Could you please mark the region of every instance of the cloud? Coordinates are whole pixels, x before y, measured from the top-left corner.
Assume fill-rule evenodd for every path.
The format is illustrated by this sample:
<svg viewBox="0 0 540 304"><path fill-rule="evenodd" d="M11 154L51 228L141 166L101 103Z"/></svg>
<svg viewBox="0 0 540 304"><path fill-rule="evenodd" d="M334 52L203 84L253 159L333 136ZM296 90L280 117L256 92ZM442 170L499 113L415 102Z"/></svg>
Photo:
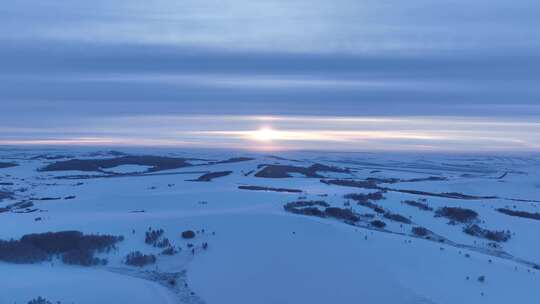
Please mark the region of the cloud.
<svg viewBox="0 0 540 304"><path fill-rule="evenodd" d="M505 151L509 152L532 151L540 148L540 122L531 120L518 122L502 118L460 117L386 117L278 116L214 115L153 116L144 115L122 118L114 117L89 120L74 127L67 133L55 126L41 130L29 129L17 130L18 135L13 138L1 136L0 144L55 145L162 146L177 147L206 147L275 150L308 149L354 151L378 151L382 150L403 151L421 150L435 152L439 151L484 152Z"/></svg>
<svg viewBox="0 0 540 304"><path fill-rule="evenodd" d="M538 33L534 28L538 21L533 11L539 8L538 2L527 0L513 1L512 6L501 0L468 2L448 0L438 1L417 0L391 4L383 1L365 0L338 0L334 1L312 0L287 1L283 0L261 1L234 0L206 1L187 0L183 1L162 0L156 1L91 1L44 0L37 4L33 1L24 0L3 8L3 28L0 32L0 36L11 39L40 39L92 43L166 45L232 50L275 51L310 53L344 53L421 52L489 49L494 47L515 49L521 47L534 45L538 48Z"/></svg>
<svg viewBox="0 0 540 304"><path fill-rule="evenodd" d="M537 145L536 122L540 120L539 88L536 84L540 67L540 21L537 17L540 2L530 0L502 1L413 0L399 3L376 0L280 0L258 1L236 0L185 1L103 0L19 0L0 8L0 137L4 143L100 143L166 145L244 146L260 127L261 120L276 129L273 147L290 148L320 148L332 141L341 149L534 149Z"/></svg>

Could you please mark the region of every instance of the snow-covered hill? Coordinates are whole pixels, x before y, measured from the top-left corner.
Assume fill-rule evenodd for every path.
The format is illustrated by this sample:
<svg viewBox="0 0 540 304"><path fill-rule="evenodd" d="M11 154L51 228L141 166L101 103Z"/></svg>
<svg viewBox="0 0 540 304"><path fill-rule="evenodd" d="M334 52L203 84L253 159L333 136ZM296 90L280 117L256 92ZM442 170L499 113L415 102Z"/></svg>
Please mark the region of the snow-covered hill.
<svg viewBox="0 0 540 304"><path fill-rule="evenodd" d="M540 158L533 156L518 157L292 152L272 155L229 151L156 151L20 150L0 150L0 240L0 278L4 290L0 295L0 303L25 303L40 296L55 302L80 304L101 303L346 303L538 303L540 296ZM118 237L113 244L93 247L97 234ZM44 232L81 231L74 239ZM133 251L147 257L139 260L126 258ZM181 233L193 230L194 238Z"/></svg>

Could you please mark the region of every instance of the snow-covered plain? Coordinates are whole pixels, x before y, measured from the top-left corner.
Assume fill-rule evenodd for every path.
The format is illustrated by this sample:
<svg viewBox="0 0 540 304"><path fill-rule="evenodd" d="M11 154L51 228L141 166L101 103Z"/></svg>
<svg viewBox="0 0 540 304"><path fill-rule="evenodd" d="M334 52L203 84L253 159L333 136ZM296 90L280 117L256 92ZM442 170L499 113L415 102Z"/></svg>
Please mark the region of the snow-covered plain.
<svg viewBox="0 0 540 304"><path fill-rule="evenodd" d="M36 150L0 149L0 163L14 163L18 165L0 169L0 191L12 194L0 201L0 239L18 239L25 234L75 230L90 234L124 235L116 250L98 255L108 260L108 265L88 267L65 265L58 259L38 264L12 264L0 261L1 303L24 303L39 296L63 303L87 304L94 303L355 303L540 303L540 220L511 216L496 210L502 208L534 214L540 212L540 158L535 155L514 157L292 152L272 155L229 151L153 151L91 152L83 150ZM93 171L70 170L44 171L45 166L70 159L97 160L121 158L127 155L155 155L190 159L187 166L161 169L140 163L126 163ZM492 231L510 231L510 240L497 242L464 233L467 223L450 223L448 218L434 216L437 210L445 206L472 209L478 214L477 225ZM353 222L333 218L294 214L284 210L285 203L299 201L324 201L331 206L350 210L361 219ZM316 177L293 171L285 178L257 177L257 173L273 164L305 168L319 164L346 171L319 170ZM410 224L393 220L344 196L351 193L374 193L384 188L384 199L372 201L388 213L399 214L410 220ZM173 256L161 255L161 250L145 243L145 233L149 227L162 229L172 244L183 249ZM128 266L123 263L126 254L136 250L157 256L157 263L141 268ZM367 181L377 179L377 188L342 186L320 182L326 180ZM232 171L206 183L193 181L205 173ZM411 227L426 227L434 237L415 236ZM422 202L432 209L425 210L406 204L405 200ZM197 231L193 240L182 239L181 232L187 230ZM239 189L239 185L265 187L266 191ZM178 280L173 287L161 279L172 275ZM456 193L471 196L467 198L447 197L443 193ZM380 230L370 223L376 219L387 225ZM33 206L16 207L19 202L32 202ZM269 191L273 189L302 190L298 192Z"/></svg>

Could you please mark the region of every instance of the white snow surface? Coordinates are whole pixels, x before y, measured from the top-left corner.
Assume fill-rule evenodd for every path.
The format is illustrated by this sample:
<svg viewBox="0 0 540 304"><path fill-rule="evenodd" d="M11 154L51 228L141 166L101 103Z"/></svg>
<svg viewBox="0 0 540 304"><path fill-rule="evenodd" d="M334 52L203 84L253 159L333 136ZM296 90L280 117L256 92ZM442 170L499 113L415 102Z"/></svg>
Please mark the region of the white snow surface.
<svg viewBox="0 0 540 304"><path fill-rule="evenodd" d="M19 166L0 169L0 191L13 192L13 197L0 200L0 206L10 209L0 213L0 239L18 239L25 234L73 230L91 234L121 235L125 237L116 250L97 255L110 261L107 266L88 267L65 265L58 259L38 264L12 264L0 261L1 303L26 303L39 295L55 303L157 303L393 303L417 304L430 303L506 303L535 304L540 302L540 272L533 266L540 264L540 220L509 216L495 210L501 208L540 213L540 158L535 155L506 156L478 156L292 152L278 154L279 158L264 154L229 151L151 151L152 155L220 160L243 156L253 158L242 162L220 163L197 161L188 167L144 174L147 168L136 165L124 165L99 173L72 171L47 172L38 170L54 160L34 159L36 155L53 154L82 159L92 159L88 151L70 149L49 151L0 149L0 162L15 162ZM399 223L388 219L368 208L342 197L350 193L372 193L378 190L324 184L319 180L336 178L357 180L395 178L404 181L379 185L390 189L443 193L455 192L475 196L496 196L496 198L467 200L387 191L383 200L373 202L388 211L412 219L412 224ZM511 230L511 240L498 243L498 251L489 246L491 241L463 233L464 224L449 225L449 219L434 216L435 210L444 206L466 208L478 212L478 225L489 230ZM328 217L324 218L289 213L284 210L284 204L299 200L323 200L334 207L349 208L356 214L372 214L374 218L353 224ZM350 169L350 173L318 172L324 178L311 178L294 172L289 178L263 178L254 176L267 164L308 167L316 163ZM160 255L161 250L144 243L144 234L149 227L163 229L167 238L182 251L173 256ZM146 276L144 272L185 273L186 284L176 290ZM124 257L134 250L157 255L157 264L139 268L123 265ZM449 241L444 243L411 235L411 227L422 226ZM241 185L275 188L300 189L303 193L243 190L237 188ZM206 172L233 171L230 175L203 182L190 182ZM422 211L401 201L425 199L433 211ZM368 223L376 218L388 224L383 230L374 229ZM180 234L188 228L197 232L195 239L185 241ZM31 201L34 205L25 210L9 206L20 201ZM432 176L446 177L439 181L405 181ZM144 155L138 151L125 149L124 154ZM103 152L98 158L114 158ZM188 246L194 244L194 254Z"/></svg>

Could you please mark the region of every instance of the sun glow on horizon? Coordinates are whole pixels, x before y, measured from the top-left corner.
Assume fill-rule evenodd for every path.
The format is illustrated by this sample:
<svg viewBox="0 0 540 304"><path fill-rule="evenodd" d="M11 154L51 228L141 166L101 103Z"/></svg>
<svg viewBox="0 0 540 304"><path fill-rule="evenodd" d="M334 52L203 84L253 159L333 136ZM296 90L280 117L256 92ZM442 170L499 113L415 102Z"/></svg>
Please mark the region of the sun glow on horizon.
<svg viewBox="0 0 540 304"><path fill-rule="evenodd" d="M0 136L0 145L81 145L193 147L226 148L256 150L298 150L305 149L322 150L427 151L538 151L540 147L540 121L535 120L519 121L501 118L441 117L308 117L280 116L273 117L235 116L170 116L166 117L152 116L121 118L104 118L73 129L69 134L63 134L63 126L53 126L47 129L27 128L0 128L0 132L17 132L18 136Z"/></svg>
<svg viewBox="0 0 540 304"><path fill-rule="evenodd" d="M252 132L251 136L252 134L253 139L260 141L266 141L266 142L274 140L279 139L280 136L279 131L276 131L268 127L265 127L253 132Z"/></svg>

